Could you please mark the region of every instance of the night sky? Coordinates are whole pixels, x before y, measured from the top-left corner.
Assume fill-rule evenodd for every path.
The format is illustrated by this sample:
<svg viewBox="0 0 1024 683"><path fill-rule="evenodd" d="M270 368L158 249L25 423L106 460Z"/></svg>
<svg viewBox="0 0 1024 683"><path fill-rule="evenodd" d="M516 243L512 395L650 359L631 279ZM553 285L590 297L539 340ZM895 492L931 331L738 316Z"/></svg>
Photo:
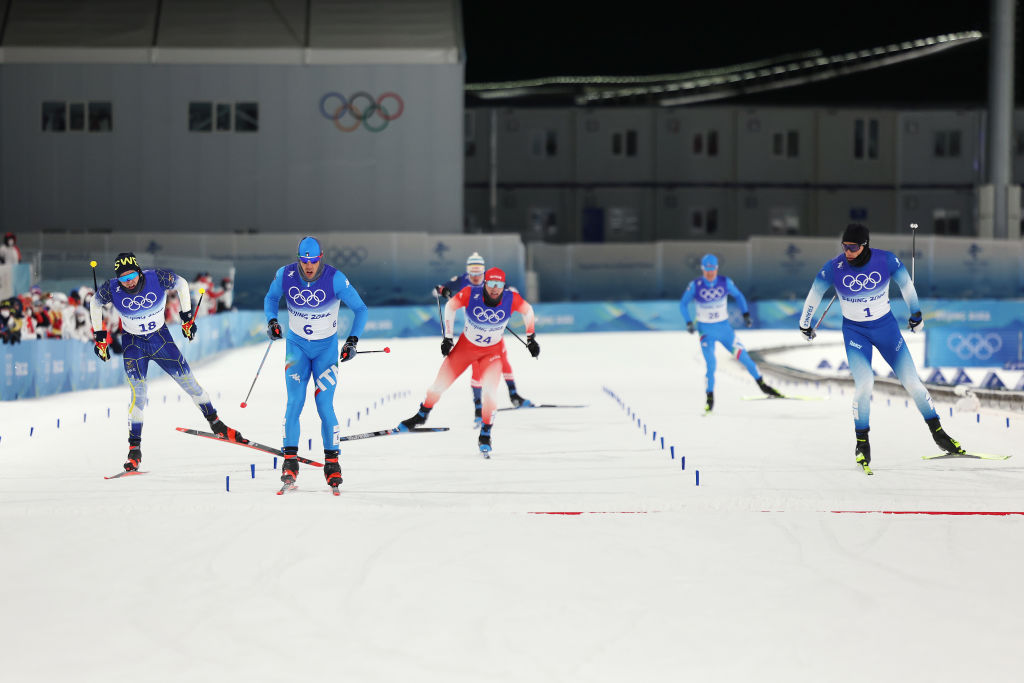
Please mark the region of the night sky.
<svg viewBox="0 0 1024 683"><path fill-rule="evenodd" d="M720 0L703 3L670 3L641 0L584 3L520 0L508 4L463 0L467 83L562 75L625 75L667 73L722 66L816 48L830 54L965 30L989 31L989 0L963 0L959 2L875 1L844 3L795 1L742 3ZM987 97L988 40L984 40L911 62L795 88L749 96L750 102L811 103L877 102L894 104L984 104ZM666 7L683 16L669 18Z"/></svg>

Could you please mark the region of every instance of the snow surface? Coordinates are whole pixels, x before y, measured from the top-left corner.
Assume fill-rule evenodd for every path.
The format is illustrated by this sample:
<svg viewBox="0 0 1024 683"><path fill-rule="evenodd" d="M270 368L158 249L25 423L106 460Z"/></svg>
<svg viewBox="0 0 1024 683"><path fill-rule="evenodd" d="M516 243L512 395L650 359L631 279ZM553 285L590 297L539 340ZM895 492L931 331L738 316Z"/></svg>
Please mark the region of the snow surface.
<svg viewBox="0 0 1024 683"><path fill-rule="evenodd" d="M0 408L0 660L5 681L585 681L1020 681L1024 630L1024 516L883 514L878 511L1024 512L1020 414L939 412L948 431L972 450L1015 454L1009 461L920 459L936 451L918 412L896 397L876 396L872 415L873 477L854 465L850 390L778 383L784 392L824 398L812 401L741 400L759 392L740 364L720 353L714 415L702 417L704 368L695 337L680 331L552 335L539 331L542 355L534 361L514 338L506 338L521 393L534 401L588 406L498 413L491 460L478 456L467 372L442 399L427 424L452 427L448 433L400 435L342 444L343 495L330 497L318 469L302 467L298 492L280 497L271 455L174 432L175 425L205 429L199 410L154 367L143 444L145 476L103 480L120 469L126 452L128 387L5 403ZM392 354L365 355L344 366L335 405L345 434L390 427L414 412L441 361L438 339L361 341L362 350L390 346ZM279 447L284 403L283 343L276 343L245 410L239 408L265 349L263 344L222 354L195 367L225 421L255 440ZM302 455L322 457L317 412L310 399L302 417ZM797 333L739 330L749 348L804 343ZM824 352L814 342L799 353L812 365Z"/></svg>

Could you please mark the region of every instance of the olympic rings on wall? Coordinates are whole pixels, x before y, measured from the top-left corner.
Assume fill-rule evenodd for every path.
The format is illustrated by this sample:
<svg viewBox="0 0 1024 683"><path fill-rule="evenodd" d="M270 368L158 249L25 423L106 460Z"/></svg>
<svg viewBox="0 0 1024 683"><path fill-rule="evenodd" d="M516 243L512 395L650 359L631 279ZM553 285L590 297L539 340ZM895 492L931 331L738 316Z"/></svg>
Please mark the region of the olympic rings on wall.
<svg viewBox="0 0 1024 683"><path fill-rule="evenodd" d="M963 360L974 358L981 360L987 360L993 357L1002 348L1003 342L999 335L994 333L968 333L964 334L956 333L949 336L947 340L947 347Z"/></svg>
<svg viewBox="0 0 1024 683"><path fill-rule="evenodd" d="M479 321L494 324L501 322L505 317L505 311L501 309L494 309L477 306L472 311L473 316Z"/></svg>
<svg viewBox="0 0 1024 683"><path fill-rule="evenodd" d="M331 91L323 95L319 103L319 110L322 116L333 122L336 128L343 132L351 132L363 125L368 131L376 133L385 129L390 122L400 117L404 111L404 101L398 94L390 91L383 93L376 98L364 91L358 91L347 98L339 93ZM380 123L371 118L376 116ZM390 107L386 106L390 102Z"/></svg>
<svg viewBox="0 0 1024 683"><path fill-rule="evenodd" d="M863 290L872 290L878 286L882 281L882 276L878 271L873 271L869 273L862 273L855 275L847 275L843 277L842 284L851 292L857 292Z"/></svg>
<svg viewBox="0 0 1024 683"><path fill-rule="evenodd" d="M307 290L292 286L287 293L289 297L296 305L317 306L326 301L327 297L325 291L321 289L311 290Z"/></svg>
<svg viewBox="0 0 1024 683"><path fill-rule="evenodd" d="M152 292L148 292L144 295L137 295L133 297L124 297L121 302L122 306L131 311L135 311L155 304L157 300L156 294Z"/></svg>

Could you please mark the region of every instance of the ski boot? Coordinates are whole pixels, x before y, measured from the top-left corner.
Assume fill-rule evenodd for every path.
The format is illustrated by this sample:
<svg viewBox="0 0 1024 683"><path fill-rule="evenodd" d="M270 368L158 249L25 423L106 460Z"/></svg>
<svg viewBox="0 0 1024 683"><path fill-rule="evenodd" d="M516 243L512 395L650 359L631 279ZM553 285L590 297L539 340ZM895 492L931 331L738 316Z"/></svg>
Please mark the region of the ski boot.
<svg viewBox="0 0 1024 683"><path fill-rule="evenodd" d="M770 397L777 398L781 398L784 396L771 386L767 385L762 377L757 379L757 384L764 394Z"/></svg>
<svg viewBox="0 0 1024 683"><path fill-rule="evenodd" d="M534 404L530 400L523 397L517 392L510 392L509 398L512 404L515 408L528 407L533 407Z"/></svg>
<svg viewBox="0 0 1024 683"><path fill-rule="evenodd" d="M283 447L282 452L284 459L282 466L281 480L284 485L282 489L295 486L298 473L299 465L297 457L298 447Z"/></svg>
<svg viewBox="0 0 1024 683"><path fill-rule="evenodd" d="M418 412L408 419L401 421L396 430L400 432L407 432L426 423L426 421L432 408L426 408L421 402Z"/></svg>
<svg viewBox="0 0 1024 683"><path fill-rule="evenodd" d="M207 416L212 431L218 436L223 439L229 441L242 444L246 444L250 442L242 436L241 433L225 425L218 417L216 413Z"/></svg>
<svg viewBox="0 0 1024 683"><path fill-rule="evenodd" d="M856 430L855 460L859 464L863 466L870 464L871 459L869 439L868 438L868 430Z"/></svg>
<svg viewBox="0 0 1024 683"><path fill-rule="evenodd" d="M478 439L478 446L481 453L485 458L489 458L491 449L491 429L492 425L488 424L482 424Z"/></svg>
<svg viewBox="0 0 1024 683"><path fill-rule="evenodd" d="M129 447L129 451L127 460L123 465L125 472L134 472L139 470L142 455L140 446L140 442L130 442Z"/></svg>
<svg viewBox="0 0 1024 683"><path fill-rule="evenodd" d="M339 462L338 464L339 450L324 450L325 462L323 470L327 483L331 487L333 495L339 495L338 488L342 482L342 477Z"/></svg>
<svg viewBox="0 0 1024 683"><path fill-rule="evenodd" d="M964 455L966 452L957 441L953 439L945 432L940 423L938 417L926 420L934 441L945 453L952 455Z"/></svg>
<svg viewBox="0 0 1024 683"><path fill-rule="evenodd" d="M710 392L706 392L706 403L704 407L704 410L706 414L711 412L713 408L714 402L714 397L713 392L708 391Z"/></svg>

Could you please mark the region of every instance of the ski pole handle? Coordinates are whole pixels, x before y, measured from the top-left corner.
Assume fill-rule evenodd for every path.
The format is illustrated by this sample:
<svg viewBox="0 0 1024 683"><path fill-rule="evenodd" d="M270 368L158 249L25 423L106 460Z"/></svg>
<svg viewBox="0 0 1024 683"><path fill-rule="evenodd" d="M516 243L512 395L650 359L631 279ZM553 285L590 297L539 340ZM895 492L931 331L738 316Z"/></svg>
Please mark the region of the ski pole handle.
<svg viewBox="0 0 1024 683"><path fill-rule="evenodd" d="M260 373L269 353L269 351L274 340L273 339L269 342L256 374L245 399L241 402L240 407L244 409L247 405L248 398L249 398Z"/></svg>
<svg viewBox="0 0 1024 683"><path fill-rule="evenodd" d="M919 227L917 223L910 223L910 228L912 232L912 255L911 262L912 260L911 277L912 281L915 281L916 250L916 234Z"/></svg>

